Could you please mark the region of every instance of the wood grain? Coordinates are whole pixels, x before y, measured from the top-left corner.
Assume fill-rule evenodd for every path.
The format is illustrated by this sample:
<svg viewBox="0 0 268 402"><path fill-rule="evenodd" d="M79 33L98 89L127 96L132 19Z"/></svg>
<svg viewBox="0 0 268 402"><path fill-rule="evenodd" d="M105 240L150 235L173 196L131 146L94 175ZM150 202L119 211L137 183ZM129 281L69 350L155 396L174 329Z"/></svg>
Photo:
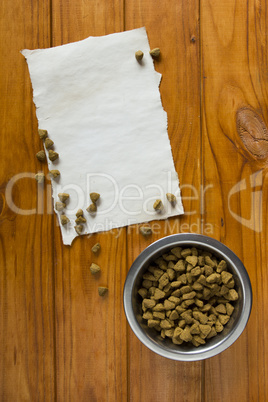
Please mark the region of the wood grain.
<svg viewBox="0 0 268 402"><path fill-rule="evenodd" d="M131 29L145 26L147 30L151 48L160 47L161 51L161 59L155 62L155 69L163 74L160 90L163 106L168 116L168 130L177 172L181 181L185 185L182 191L184 206L187 213L184 217L170 219L165 222L152 222L153 235L148 239L142 238L136 226L129 228L127 239L128 261L129 267L140 252L153 241L169 234L184 231L199 231L201 202L200 201L201 176L200 169L200 128L199 57L199 48L198 44L199 32L198 16L199 16L198 1L187 3L172 1L166 2L158 1L128 1L125 6L125 29ZM170 361L155 354L143 346L129 330L129 401L200 401L202 392L202 363L188 363Z"/></svg>
<svg viewBox="0 0 268 402"><path fill-rule="evenodd" d="M0 240L1 244L0 259L0 324L1 328L0 401L55 400L54 316L52 239L50 234L52 226L51 215L42 213L42 208L46 209L46 185L38 189L34 176L37 170L48 170L35 158L35 154L42 146L37 131L37 124L32 99L32 91L26 63L19 51L24 48L46 47L50 45L50 10L48 1L24 2L13 0L7 2L1 2L0 9L1 16L0 23L1 40L0 44L1 62L0 86L1 100L0 108L1 142L1 206L0 217L1 231Z"/></svg>
<svg viewBox="0 0 268 402"><path fill-rule="evenodd" d="M158 0L77 0L11 1L0 3L1 66L0 85L1 168L0 173L0 333L1 348L0 369L0 401L139 401L207 401L268 401L268 337L267 333L268 319L266 312L268 299L268 226L267 222L268 170L267 126L268 122L267 50L268 40L267 4L265 0L190 1L172 0L165 2ZM32 90L26 63L19 51L24 48L43 48L80 40L89 36L102 35L146 26L151 47L160 47L162 55L154 67L163 75L160 89L163 106L168 116L168 129L175 165L180 179L185 216L151 223L153 235L145 240L136 226L76 239L72 247L63 246L57 221L52 211L50 183L47 179L44 186L37 186L34 175L38 170L47 172L47 167L36 160L33 155L43 147L37 135L37 123L32 98ZM164 359L145 348L127 326L122 303L123 286L127 271L138 254L153 241L168 234L188 231L204 233L220 240L232 249L244 262L251 279L253 290L253 308L247 328L234 345L220 355L204 362L186 363ZM98 263L103 271L94 278L88 270L92 261ZM91 248L98 240L103 247L99 255L92 255ZM102 298L97 294L100 285L109 286L108 294Z"/></svg>
<svg viewBox="0 0 268 402"><path fill-rule="evenodd" d="M57 263L55 271L55 279L56 291L55 297L56 315L56 357L57 401L127 401L127 353L126 320L123 312L122 297L124 281L126 274L126 229L76 239L72 247L63 247L58 228L55 232L55 259ZM63 1L53 0L53 22L52 29L53 45L57 45L83 39L89 36L103 35L123 30L123 3L119 0L110 0L105 2ZM90 272L89 267L93 261L101 267L101 274L93 277ZM98 286L107 286L109 290L107 295L102 298L98 295ZM91 247L98 241L101 245L101 251L97 257L91 251Z"/></svg>
<svg viewBox="0 0 268 402"><path fill-rule="evenodd" d="M203 79L202 83L203 150L204 176L207 184L212 186L205 198L205 221L213 223L214 231L213 236L221 240L235 252L244 262L252 281L253 293L253 308L247 328L236 343L219 356L205 362L205 401L214 401L216 394L219 401L234 401L238 399L245 401L266 401L268 396L266 380L268 371L267 348L268 335L266 331L267 319L263 314L267 301L267 207L265 202L267 195L267 107L267 85L265 81L267 74L267 50L264 32L267 32L267 22L265 18L267 11L267 4L263 1L256 2L228 1L224 3L206 1L201 3L201 26Z"/></svg>

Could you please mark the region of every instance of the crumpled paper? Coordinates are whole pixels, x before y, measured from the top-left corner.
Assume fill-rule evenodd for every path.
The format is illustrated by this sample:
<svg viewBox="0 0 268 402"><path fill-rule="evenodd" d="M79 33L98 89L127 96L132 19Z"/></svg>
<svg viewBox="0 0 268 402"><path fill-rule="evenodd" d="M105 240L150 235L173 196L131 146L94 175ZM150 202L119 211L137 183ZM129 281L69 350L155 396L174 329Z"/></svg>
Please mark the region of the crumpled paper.
<svg viewBox="0 0 268 402"><path fill-rule="evenodd" d="M155 71L145 28L132 30L100 37L90 37L84 40L53 48L21 51L27 61L33 88L33 95L39 127L48 131L48 135L54 142L54 150L59 153L59 159L52 163L48 158L49 169L58 169L61 173L57 180L52 179L52 185L54 204L59 201L58 194L64 192L69 193L70 197L63 212L55 211L59 218L62 213L71 220L68 224L63 226L59 220L64 245L70 245L77 234L74 228L77 209L82 208L87 221L83 226L83 235L153 220L162 219L183 213L178 178L174 165L167 130L167 116L162 106L159 89L161 75ZM92 191L100 194L96 213L92 215L85 210L91 202L89 195ZM165 208L160 213L154 210L153 206L155 199L161 199ZM178 201L172 206L165 197L168 192L176 195ZM142 50L144 54L142 61L138 62L135 57L136 50Z"/></svg>

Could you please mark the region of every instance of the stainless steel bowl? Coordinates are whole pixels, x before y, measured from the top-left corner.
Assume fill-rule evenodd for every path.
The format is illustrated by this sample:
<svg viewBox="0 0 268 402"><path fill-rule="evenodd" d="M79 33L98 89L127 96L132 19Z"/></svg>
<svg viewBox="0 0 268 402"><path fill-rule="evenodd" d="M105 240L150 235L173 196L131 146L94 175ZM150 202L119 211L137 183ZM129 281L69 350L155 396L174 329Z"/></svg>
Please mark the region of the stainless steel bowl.
<svg viewBox="0 0 268 402"><path fill-rule="evenodd" d="M250 315L252 303L252 292L250 280L246 270L242 262L230 249L220 242L212 238L202 235L201 234L177 234L165 237L153 243L144 250L137 258L132 265L128 273L125 283L123 296L125 313L129 324L134 333L143 344L156 353L167 358L180 361L196 361L212 357L222 352L235 342L244 330ZM239 299L234 304L234 311L229 321L224 328L224 330L216 336L208 340L206 344L198 347L189 344L181 345L174 345L170 339L162 339L159 334L152 328L148 328L146 322L142 318L141 300L137 290L141 287L142 276L152 261L175 246L188 247L186 246L194 247L212 252L215 256L226 260L228 265L228 269L234 276Z"/></svg>

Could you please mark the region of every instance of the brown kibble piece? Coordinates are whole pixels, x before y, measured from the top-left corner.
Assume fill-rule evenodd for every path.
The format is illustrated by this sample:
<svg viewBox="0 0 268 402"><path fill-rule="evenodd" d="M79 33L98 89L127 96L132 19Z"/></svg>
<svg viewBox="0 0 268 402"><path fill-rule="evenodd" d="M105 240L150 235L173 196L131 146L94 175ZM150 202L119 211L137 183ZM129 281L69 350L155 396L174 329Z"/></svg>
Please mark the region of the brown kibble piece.
<svg viewBox="0 0 268 402"><path fill-rule="evenodd" d="M224 297L228 300L232 301L236 301L238 298L238 294L235 289L230 289L228 293L228 295L227 293Z"/></svg>
<svg viewBox="0 0 268 402"><path fill-rule="evenodd" d="M90 193L90 197L91 201L95 204L99 199L100 198L100 194L95 192L91 192L93 193Z"/></svg>
<svg viewBox="0 0 268 402"><path fill-rule="evenodd" d="M180 337L183 341L188 342L190 342L192 340L192 336L190 331L190 327L188 326L187 325L180 335Z"/></svg>
<svg viewBox="0 0 268 402"><path fill-rule="evenodd" d="M38 133L41 140L42 140L46 139L48 135L47 130L43 129L38 129Z"/></svg>
<svg viewBox="0 0 268 402"><path fill-rule="evenodd" d="M151 328L152 328L159 324L160 320L157 320L152 319L148 320L148 327Z"/></svg>
<svg viewBox="0 0 268 402"><path fill-rule="evenodd" d="M69 218L65 215L61 215L60 218L62 226L63 225L65 225L70 222Z"/></svg>
<svg viewBox="0 0 268 402"><path fill-rule="evenodd" d="M42 150L36 153L36 157L39 161L44 162L46 160L46 156L45 151Z"/></svg>
<svg viewBox="0 0 268 402"><path fill-rule="evenodd" d="M154 58L158 58L160 55L160 48L155 48L151 50L149 51L151 52L149 52L152 57Z"/></svg>
<svg viewBox="0 0 268 402"><path fill-rule="evenodd" d="M86 210L90 213L95 213L97 211L97 207L96 204L92 203L93 204L90 204L88 208Z"/></svg>
<svg viewBox="0 0 268 402"><path fill-rule="evenodd" d="M225 308L224 304L220 303L222 304L220 304L217 306L215 308L216 311L221 314L226 314L226 306Z"/></svg>
<svg viewBox="0 0 268 402"><path fill-rule="evenodd" d="M104 296L108 291L108 288L106 287L98 287L98 292L100 296Z"/></svg>
<svg viewBox="0 0 268 402"><path fill-rule="evenodd" d="M135 52L135 56L138 62L139 60L139 63L142 59L144 54L143 53L141 50L139 50Z"/></svg>
<svg viewBox="0 0 268 402"><path fill-rule="evenodd" d="M165 310L170 310L175 309L175 305L176 307L175 303L172 302L168 300L165 300L164 302L164 306Z"/></svg>
<svg viewBox="0 0 268 402"><path fill-rule="evenodd" d="M55 209L58 211L62 211L66 206L66 204L62 202L56 202L55 205Z"/></svg>
<svg viewBox="0 0 268 402"><path fill-rule="evenodd" d="M226 325L230 318L230 316L228 315L219 314L218 319L222 325Z"/></svg>
<svg viewBox="0 0 268 402"><path fill-rule="evenodd" d="M196 296L196 292L194 291L193 291L189 293L184 293L182 296L182 300L187 300L192 299Z"/></svg>
<svg viewBox="0 0 268 402"><path fill-rule="evenodd" d="M167 200L172 204L175 204L176 200L176 196L174 194L168 193L166 195Z"/></svg>
<svg viewBox="0 0 268 402"><path fill-rule="evenodd" d="M157 300L159 300L165 297L165 292L161 290L158 288L156 288L154 295L154 299Z"/></svg>
<svg viewBox="0 0 268 402"><path fill-rule="evenodd" d="M78 216L80 217L76 218L75 222L78 223L86 223L86 219L82 216Z"/></svg>
<svg viewBox="0 0 268 402"><path fill-rule="evenodd" d="M181 252L182 248L180 247L177 247L173 248L170 250L172 254L174 254L177 258L181 258Z"/></svg>
<svg viewBox="0 0 268 402"><path fill-rule="evenodd" d="M172 328L172 324L166 319L165 320L161 320L160 323L160 327L163 329L170 329Z"/></svg>
<svg viewBox="0 0 268 402"><path fill-rule="evenodd" d="M152 234L152 230L151 227L145 226L143 226L139 228L140 233L144 236L145 236L145 237L150 235Z"/></svg>
<svg viewBox="0 0 268 402"><path fill-rule="evenodd" d="M90 267L90 270L93 275L94 275L100 272L101 268L97 265L98 264L92 263Z"/></svg>
<svg viewBox="0 0 268 402"><path fill-rule="evenodd" d="M197 256L195 256L191 255L193 256L188 256L186 257L186 261L194 267L195 267L198 261L198 260Z"/></svg>
<svg viewBox="0 0 268 402"><path fill-rule="evenodd" d="M229 280L230 282L233 277L231 273L226 271L222 271L221 274L222 283L225 285L228 284Z"/></svg>
<svg viewBox="0 0 268 402"><path fill-rule="evenodd" d="M100 243L96 243L91 249L91 251L95 254L96 254L100 251L101 247Z"/></svg>
<svg viewBox="0 0 268 402"><path fill-rule="evenodd" d="M83 210L82 209L78 209L78 210L76 214L77 219L78 217L83 216Z"/></svg>
<svg viewBox="0 0 268 402"><path fill-rule="evenodd" d="M44 182L45 178L45 174L41 172L40 172L36 174L35 177L36 180L38 184L42 184Z"/></svg>
<svg viewBox="0 0 268 402"><path fill-rule="evenodd" d="M78 235L82 235L81 234L83 230L83 225L81 224L77 224L79 225L74 226L75 230L76 231Z"/></svg>
<svg viewBox="0 0 268 402"><path fill-rule="evenodd" d="M149 308L149 309L153 308L156 304L155 300L149 299L144 299L142 304L145 309Z"/></svg>
<svg viewBox="0 0 268 402"><path fill-rule="evenodd" d="M226 303L225 308L226 306L226 309L227 315L231 316L233 312L234 308L230 303Z"/></svg>
<svg viewBox="0 0 268 402"><path fill-rule="evenodd" d="M60 171L58 170L50 170L49 173L50 177L55 179L56 178L60 175Z"/></svg>
<svg viewBox="0 0 268 402"><path fill-rule="evenodd" d="M214 273L210 275L206 278L207 283L212 284L216 282L218 282L219 278L220 280L220 275L216 273Z"/></svg>
<svg viewBox="0 0 268 402"><path fill-rule="evenodd" d="M54 161L59 158L59 154L56 152L52 150L49 150L49 159L52 161Z"/></svg>
<svg viewBox="0 0 268 402"><path fill-rule="evenodd" d="M143 299L147 297L148 292L147 289L143 288L140 288L138 291L139 294Z"/></svg>
<svg viewBox="0 0 268 402"><path fill-rule="evenodd" d="M222 271L226 271L227 269L227 262L225 260L221 260L217 267L216 271L217 273L221 273Z"/></svg>
<svg viewBox="0 0 268 402"><path fill-rule="evenodd" d="M68 198L69 200L69 194L65 193L59 193L58 196L61 202L65 202Z"/></svg>
<svg viewBox="0 0 268 402"><path fill-rule="evenodd" d="M159 199L158 199L154 202L153 207L156 211L160 211L163 210L164 207L162 201Z"/></svg>
<svg viewBox="0 0 268 402"><path fill-rule="evenodd" d="M51 148L54 144L54 143L51 139L47 138L45 140L45 145L46 149L47 149Z"/></svg>

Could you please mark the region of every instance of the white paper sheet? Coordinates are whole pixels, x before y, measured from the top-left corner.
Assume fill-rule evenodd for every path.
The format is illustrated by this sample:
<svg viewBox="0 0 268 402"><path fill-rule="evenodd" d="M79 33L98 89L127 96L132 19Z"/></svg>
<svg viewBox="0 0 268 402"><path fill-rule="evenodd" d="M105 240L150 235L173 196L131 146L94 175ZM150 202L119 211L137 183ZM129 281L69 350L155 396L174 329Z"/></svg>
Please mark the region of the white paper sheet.
<svg viewBox="0 0 268 402"><path fill-rule="evenodd" d="M54 150L59 153L59 159L53 163L48 159L49 169L58 169L61 173L60 177L52 182L54 205L58 200L58 193L65 192L71 194L64 213L71 221L65 226L60 225L64 244L69 245L77 235L74 228L77 209L82 208L87 222L84 226L83 234L87 234L168 217L183 213L177 174L175 170L167 130L167 116L162 107L159 89L161 76L155 71L145 28L135 30L98 37L91 37L78 42L47 49L29 50L21 51L27 61L33 88L33 95L39 127L48 131L48 135L54 142ZM101 195L95 216L90 215L86 210L91 202L89 196L89 192L97 192ZM156 199L162 199L165 209L160 214L153 209L153 204ZM173 207L166 199L167 191L177 196L177 203ZM135 55L136 50L143 50L144 57L141 63L137 62ZM58 215L63 213L55 211Z"/></svg>

